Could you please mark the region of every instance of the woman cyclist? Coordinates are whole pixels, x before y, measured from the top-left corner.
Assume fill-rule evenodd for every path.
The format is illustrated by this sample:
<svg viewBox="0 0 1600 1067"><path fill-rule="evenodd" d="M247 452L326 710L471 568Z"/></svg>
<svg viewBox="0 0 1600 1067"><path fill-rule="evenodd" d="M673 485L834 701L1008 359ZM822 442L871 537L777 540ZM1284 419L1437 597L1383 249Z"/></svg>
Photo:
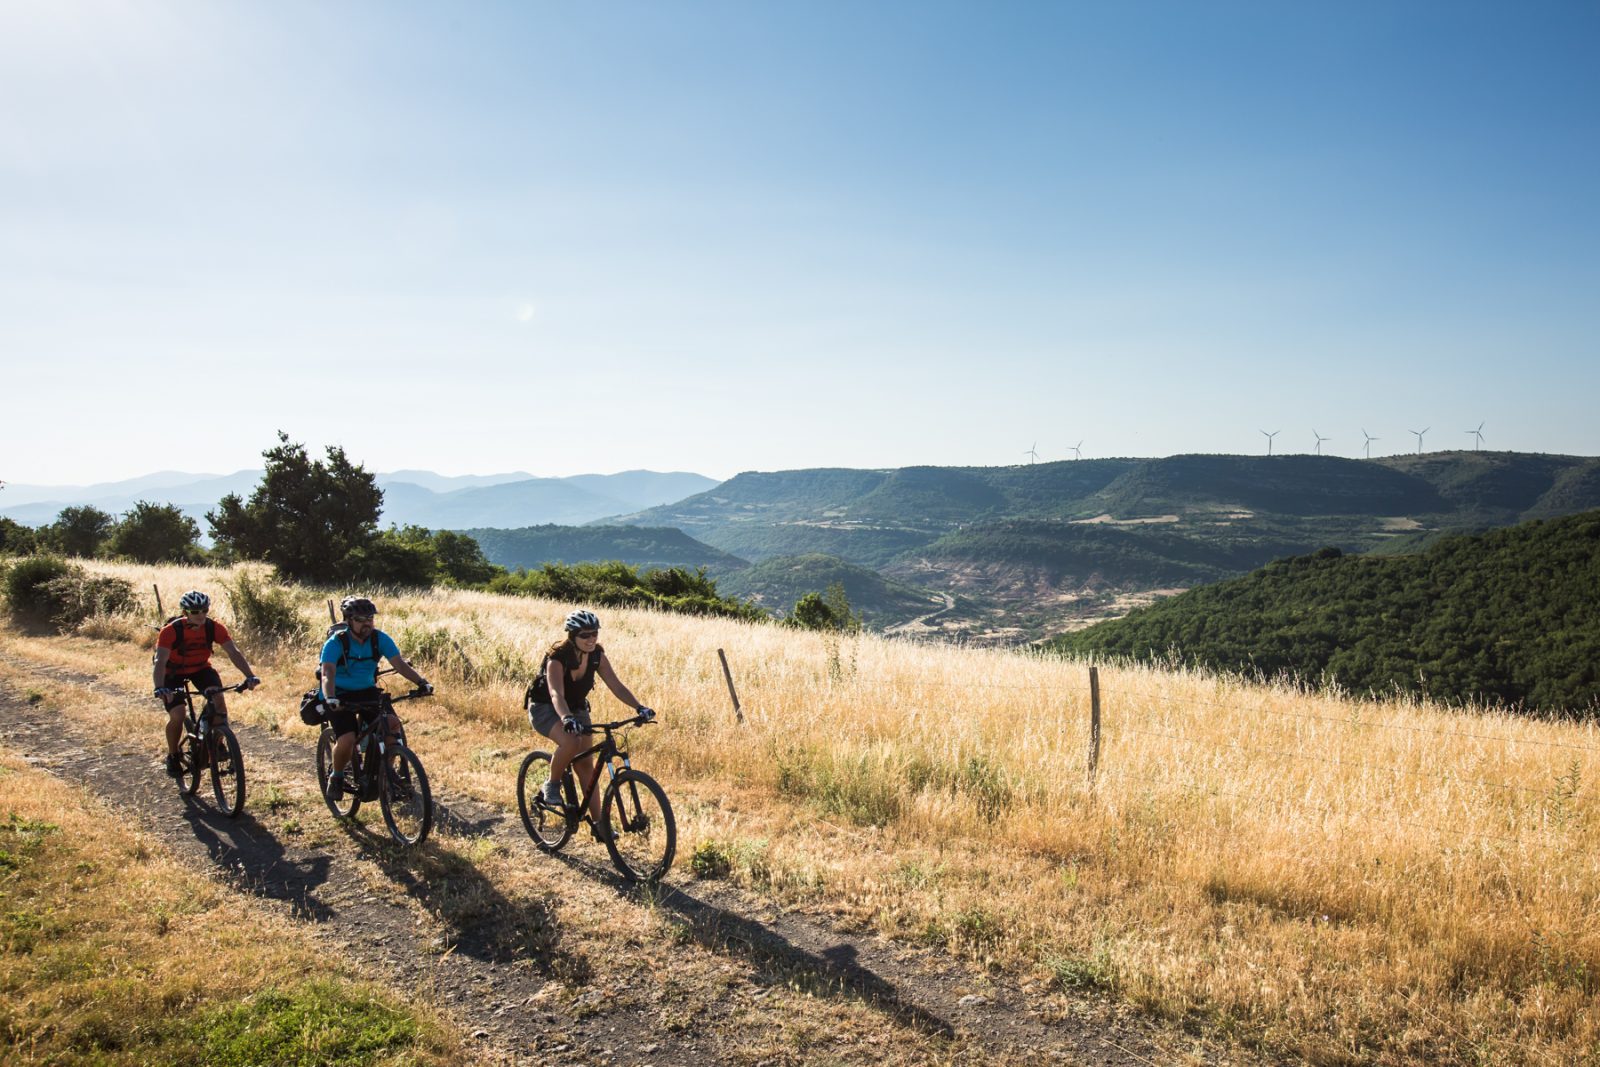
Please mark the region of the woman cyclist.
<svg viewBox="0 0 1600 1067"><path fill-rule="evenodd" d="M591 725L588 697L598 676L621 702L649 720L656 712L640 703L618 677L598 640L600 621L593 612L580 609L569 614L564 622L565 637L550 646L529 693L527 710L533 728L557 745L550 767L551 777L540 791L540 803L559 809L563 806L559 782L578 753L590 746L584 737ZM574 763L581 786L589 787L596 770L592 756L583 756ZM601 791L594 788L589 796L594 835L599 838Z"/></svg>

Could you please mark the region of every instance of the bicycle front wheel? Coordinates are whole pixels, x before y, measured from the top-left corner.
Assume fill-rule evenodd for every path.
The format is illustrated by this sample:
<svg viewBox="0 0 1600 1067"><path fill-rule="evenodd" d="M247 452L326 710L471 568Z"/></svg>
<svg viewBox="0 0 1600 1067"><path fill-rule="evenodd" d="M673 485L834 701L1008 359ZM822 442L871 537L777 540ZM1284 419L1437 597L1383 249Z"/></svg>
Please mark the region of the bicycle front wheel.
<svg viewBox="0 0 1600 1067"><path fill-rule="evenodd" d="M393 746L384 754L379 800L385 822L396 841L405 846L416 846L426 838L432 826L431 793L426 775L420 760L408 748Z"/></svg>
<svg viewBox="0 0 1600 1067"><path fill-rule="evenodd" d="M205 762L205 748L193 734L185 733L180 750L180 773L177 783L180 794L185 797L192 796L197 792Z"/></svg>
<svg viewBox="0 0 1600 1067"><path fill-rule="evenodd" d="M316 761L319 789L329 810L338 818L351 818L360 807L361 799L358 792L346 792L337 797L329 797L327 789L329 776L332 769L332 754L335 740L331 730L325 728L320 735L316 755ZM347 776L347 781L353 785L356 775Z"/></svg>
<svg viewBox="0 0 1600 1067"><path fill-rule="evenodd" d="M243 806L245 794L245 772L241 749L236 737L228 726L216 727L213 735L210 768L213 790L218 808L226 817L237 817Z"/></svg>
<svg viewBox="0 0 1600 1067"><path fill-rule="evenodd" d="M536 845L543 851L553 853L561 849L570 838L576 826L576 819L563 813L553 811L540 803L539 792L549 777L551 754L541 751L533 751L524 759L519 772L517 787L518 807L525 829Z"/></svg>
<svg viewBox="0 0 1600 1067"><path fill-rule="evenodd" d="M625 769L617 774L605 792L600 821L605 830L605 843L614 864L626 879L649 883L657 881L669 869L675 853L675 820L666 795L654 779L640 771Z"/></svg>

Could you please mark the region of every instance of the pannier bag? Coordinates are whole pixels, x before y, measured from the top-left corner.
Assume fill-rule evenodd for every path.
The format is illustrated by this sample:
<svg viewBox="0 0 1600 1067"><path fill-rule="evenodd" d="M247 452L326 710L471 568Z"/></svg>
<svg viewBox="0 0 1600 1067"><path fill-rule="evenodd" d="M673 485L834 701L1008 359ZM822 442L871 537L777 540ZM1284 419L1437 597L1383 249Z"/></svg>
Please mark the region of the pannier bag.
<svg viewBox="0 0 1600 1067"><path fill-rule="evenodd" d="M319 725L325 720L325 710L321 688L317 688L307 692L302 696L299 712L301 720L306 724L314 726Z"/></svg>

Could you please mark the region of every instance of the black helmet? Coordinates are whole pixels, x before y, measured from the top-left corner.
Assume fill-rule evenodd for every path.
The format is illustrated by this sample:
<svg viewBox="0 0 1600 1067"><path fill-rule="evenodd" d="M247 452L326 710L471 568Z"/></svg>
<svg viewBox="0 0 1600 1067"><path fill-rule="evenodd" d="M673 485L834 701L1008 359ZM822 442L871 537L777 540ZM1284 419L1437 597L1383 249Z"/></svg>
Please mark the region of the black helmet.
<svg viewBox="0 0 1600 1067"><path fill-rule="evenodd" d="M348 620L353 616L373 616L377 613L374 603L366 597L354 596L348 596L341 601L341 613L344 619Z"/></svg>

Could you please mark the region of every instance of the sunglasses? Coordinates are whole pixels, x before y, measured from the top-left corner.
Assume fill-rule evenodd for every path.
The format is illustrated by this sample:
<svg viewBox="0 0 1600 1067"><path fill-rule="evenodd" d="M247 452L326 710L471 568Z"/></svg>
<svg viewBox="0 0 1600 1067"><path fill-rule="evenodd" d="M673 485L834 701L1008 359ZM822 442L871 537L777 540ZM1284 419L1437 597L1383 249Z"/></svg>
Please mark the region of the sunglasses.
<svg viewBox="0 0 1600 1067"><path fill-rule="evenodd" d="M348 622L352 624L371 624L375 621L373 616L350 616Z"/></svg>
<svg viewBox="0 0 1600 1067"><path fill-rule="evenodd" d="M202 617L208 614L208 609L192 609L184 612L184 614L190 617Z"/></svg>
<svg viewBox="0 0 1600 1067"><path fill-rule="evenodd" d="M574 634L575 638L585 640L592 640L598 638L598 631L589 630L591 631L579 631Z"/></svg>

